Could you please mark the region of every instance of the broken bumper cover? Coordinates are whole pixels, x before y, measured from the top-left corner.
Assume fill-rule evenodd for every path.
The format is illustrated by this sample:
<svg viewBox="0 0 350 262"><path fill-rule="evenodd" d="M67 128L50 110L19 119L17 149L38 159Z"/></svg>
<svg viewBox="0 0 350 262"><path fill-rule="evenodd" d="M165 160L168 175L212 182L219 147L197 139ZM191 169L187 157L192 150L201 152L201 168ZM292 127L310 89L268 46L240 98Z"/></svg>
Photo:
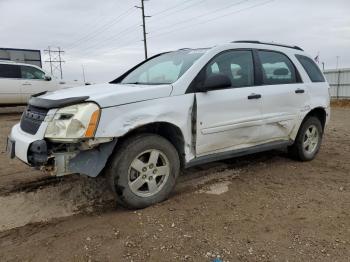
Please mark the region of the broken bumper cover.
<svg viewBox="0 0 350 262"><path fill-rule="evenodd" d="M25 163L30 164L28 158L28 154L29 148L33 142L40 140L41 137L28 134L22 131L20 127L20 124L16 124L12 129L11 133L8 140L13 142L14 146L14 150L13 148L14 153L11 157L13 158L15 156ZM36 133L40 133L40 130Z"/></svg>
<svg viewBox="0 0 350 262"><path fill-rule="evenodd" d="M61 144L47 142L46 140L37 136L33 136L22 131L19 125L14 126L8 139L8 149L11 149L11 154L9 153L11 158L17 157L22 161L31 166L39 168L48 171L53 175L60 176L77 173L86 175L92 177L96 177L102 170L105 166L109 157L112 153L118 139L115 139L110 142L102 143L91 149L85 150L55 150L55 145L57 149Z"/></svg>

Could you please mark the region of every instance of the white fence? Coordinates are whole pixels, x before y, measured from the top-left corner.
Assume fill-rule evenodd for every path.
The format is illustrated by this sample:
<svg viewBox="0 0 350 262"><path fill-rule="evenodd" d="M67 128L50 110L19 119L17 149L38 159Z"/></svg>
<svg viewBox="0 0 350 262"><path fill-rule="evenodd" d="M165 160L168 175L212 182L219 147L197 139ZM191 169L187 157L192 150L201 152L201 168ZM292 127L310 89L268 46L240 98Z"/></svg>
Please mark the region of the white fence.
<svg viewBox="0 0 350 262"><path fill-rule="evenodd" d="M334 98L339 99L350 98L350 69L340 69L338 70L325 70L324 73L326 78L330 85L331 89L331 97Z"/></svg>

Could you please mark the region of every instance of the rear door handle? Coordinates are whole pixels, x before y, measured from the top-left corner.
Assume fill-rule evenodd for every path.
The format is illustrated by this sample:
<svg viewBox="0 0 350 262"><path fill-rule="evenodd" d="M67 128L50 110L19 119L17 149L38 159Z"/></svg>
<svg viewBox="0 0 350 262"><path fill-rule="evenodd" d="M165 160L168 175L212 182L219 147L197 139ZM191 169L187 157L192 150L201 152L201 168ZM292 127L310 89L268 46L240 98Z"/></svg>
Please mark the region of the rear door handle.
<svg viewBox="0 0 350 262"><path fill-rule="evenodd" d="M256 94L252 93L254 94L249 95L248 98L249 99L260 99L261 98L261 94Z"/></svg>
<svg viewBox="0 0 350 262"><path fill-rule="evenodd" d="M31 85L31 83L27 82L23 83L22 85L26 86L27 85Z"/></svg>
<svg viewBox="0 0 350 262"><path fill-rule="evenodd" d="M294 93L298 94L305 93L305 90L303 89L298 89L294 91L296 92Z"/></svg>

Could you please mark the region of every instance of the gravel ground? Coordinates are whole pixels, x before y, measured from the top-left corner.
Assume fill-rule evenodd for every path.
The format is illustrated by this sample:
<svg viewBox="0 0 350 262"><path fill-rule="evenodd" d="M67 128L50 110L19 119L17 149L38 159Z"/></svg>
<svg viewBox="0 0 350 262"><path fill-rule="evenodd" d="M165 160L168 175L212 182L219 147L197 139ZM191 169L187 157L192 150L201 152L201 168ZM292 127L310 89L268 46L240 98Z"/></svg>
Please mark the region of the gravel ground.
<svg viewBox="0 0 350 262"><path fill-rule="evenodd" d="M218 256L224 261L350 261L350 108L333 108L331 122L326 132L320 153L314 161L303 163L290 160L284 152L274 151L210 164L186 170L181 177L177 187L170 199L160 204L138 211L130 211L115 206L111 194L107 189L102 178L97 180L76 176L61 178L51 178L29 168L19 161L6 159L4 150L0 151L0 241L0 261L211 261ZM12 108L0 110L0 148L4 148L6 137L11 127L20 117L18 113L21 109Z"/></svg>

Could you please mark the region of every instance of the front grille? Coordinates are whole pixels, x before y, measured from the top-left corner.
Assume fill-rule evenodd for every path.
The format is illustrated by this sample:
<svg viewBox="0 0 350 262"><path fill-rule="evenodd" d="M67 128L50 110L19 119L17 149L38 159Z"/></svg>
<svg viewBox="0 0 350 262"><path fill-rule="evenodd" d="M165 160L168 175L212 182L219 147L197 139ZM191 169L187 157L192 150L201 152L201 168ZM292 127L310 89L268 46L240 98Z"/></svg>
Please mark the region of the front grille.
<svg viewBox="0 0 350 262"><path fill-rule="evenodd" d="M21 129L25 132L34 135L36 134L42 122L43 122L48 111L47 109L40 108L29 105L28 106L22 116L20 124Z"/></svg>

